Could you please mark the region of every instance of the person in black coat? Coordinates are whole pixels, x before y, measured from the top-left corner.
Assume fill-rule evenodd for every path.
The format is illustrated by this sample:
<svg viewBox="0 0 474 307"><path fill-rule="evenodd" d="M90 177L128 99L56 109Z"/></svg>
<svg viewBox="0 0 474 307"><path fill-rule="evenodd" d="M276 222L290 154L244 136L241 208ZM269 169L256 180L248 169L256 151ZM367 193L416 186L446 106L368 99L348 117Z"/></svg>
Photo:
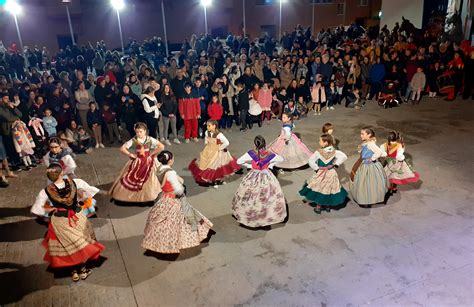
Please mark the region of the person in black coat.
<svg viewBox="0 0 474 307"><path fill-rule="evenodd" d="M118 97L120 113L124 115L123 120L125 123L126 128L132 138L135 134L134 127L135 123L139 121L139 115L143 110L143 106L141 102L139 97L131 91L130 87L126 83L122 88L122 90Z"/></svg>
<svg viewBox="0 0 474 307"><path fill-rule="evenodd" d="M247 115L248 111L250 107L249 100L249 93L246 88L243 82L241 81L237 81L236 85L238 92L236 96L236 102L238 109L240 113L240 121L241 127L240 131L246 131Z"/></svg>

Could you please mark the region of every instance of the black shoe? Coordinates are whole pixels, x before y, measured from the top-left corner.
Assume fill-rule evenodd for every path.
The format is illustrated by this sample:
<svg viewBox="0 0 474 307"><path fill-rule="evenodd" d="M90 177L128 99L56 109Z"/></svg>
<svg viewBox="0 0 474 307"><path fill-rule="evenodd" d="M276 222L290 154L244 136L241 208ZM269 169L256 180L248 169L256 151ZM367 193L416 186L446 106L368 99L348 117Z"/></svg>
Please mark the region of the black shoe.
<svg viewBox="0 0 474 307"><path fill-rule="evenodd" d="M15 172L19 171L18 172L22 170L23 169L19 167L21 166L15 165L13 165L9 167L11 171Z"/></svg>
<svg viewBox="0 0 474 307"><path fill-rule="evenodd" d="M249 123L248 126L249 129L252 129L253 127L253 123Z"/></svg>
<svg viewBox="0 0 474 307"><path fill-rule="evenodd" d="M32 168L36 168L38 165L35 163L33 163L29 166Z"/></svg>
<svg viewBox="0 0 474 307"><path fill-rule="evenodd" d="M4 180L0 180L0 188L5 188L9 186L9 185L8 181Z"/></svg>
<svg viewBox="0 0 474 307"><path fill-rule="evenodd" d="M258 126L261 127L262 127L262 121L258 121Z"/></svg>

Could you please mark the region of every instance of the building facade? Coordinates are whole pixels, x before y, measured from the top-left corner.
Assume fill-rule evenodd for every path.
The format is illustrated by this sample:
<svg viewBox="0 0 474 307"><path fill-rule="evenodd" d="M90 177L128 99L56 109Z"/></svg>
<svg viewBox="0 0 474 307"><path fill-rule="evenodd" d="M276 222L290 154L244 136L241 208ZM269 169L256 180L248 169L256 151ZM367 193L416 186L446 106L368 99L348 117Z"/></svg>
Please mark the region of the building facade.
<svg viewBox="0 0 474 307"><path fill-rule="evenodd" d="M317 32L322 28L332 27L357 21L363 25L372 24L380 9L382 0L286 0L281 3L281 31L291 31L298 23L305 27L312 26ZM208 31L215 35L224 36L228 33L243 34L243 19L245 6L246 33L252 37L260 36L264 32L277 36L279 32L280 0L214 0L207 9ZM28 46L47 46L54 51L71 40L65 6L61 0L17 0L23 7L23 13L17 17L24 44ZM111 7L108 0L73 0L68 4L77 44L104 40L110 48L118 48L120 44L116 11ZM120 13L125 44L132 38L140 41L155 36L164 37L161 0L125 0L127 6ZM205 32L204 11L198 0L164 0L168 42L179 43L193 34L200 34ZM13 17L5 12L0 12L0 39L7 45L14 41L18 41Z"/></svg>

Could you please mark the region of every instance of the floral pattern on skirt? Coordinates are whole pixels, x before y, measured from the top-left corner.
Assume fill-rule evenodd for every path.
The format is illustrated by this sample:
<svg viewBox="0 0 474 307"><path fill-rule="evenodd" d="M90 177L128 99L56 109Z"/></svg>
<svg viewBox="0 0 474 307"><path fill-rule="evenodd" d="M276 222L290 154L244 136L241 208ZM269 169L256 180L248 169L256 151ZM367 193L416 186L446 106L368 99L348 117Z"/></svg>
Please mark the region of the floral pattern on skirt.
<svg viewBox="0 0 474 307"><path fill-rule="evenodd" d="M148 250L164 254L179 253L181 249L192 248L200 245L200 242L207 238L208 232L212 228L213 224L198 211L193 208L196 214L202 218L198 223L196 232L192 230L192 226L186 220L181 208L181 203L179 199L164 196L160 198L150 210L144 231L145 235L142 243L142 247Z"/></svg>
<svg viewBox="0 0 474 307"><path fill-rule="evenodd" d="M390 183L400 185L417 182L420 178L418 173L414 171L410 165L404 161L397 161L394 159L387 159L387 164L384 168L385 172Z"/></svg>
<svg viewBox="0 0 474 307"><path fill-rule="evenodd" d="M286 144L285 137L281 136L274 140L269 146L269 150L278 155L282 157L285 160L275 165L278 167L285 169L294 169L299 168L307 164L310 156L313 154L300 139L292 132L291 137L288 141L288 144Z"/></svg>
<svg viewBox="0 0 474 307"><path fill-rule="evenodd" d="M249 227L260 227L279 223L284 221L287 215L285 200L283 192L277 178L268 170L252 170L245 175L233 198L232 205L233 214L238 222Z"/></svg>

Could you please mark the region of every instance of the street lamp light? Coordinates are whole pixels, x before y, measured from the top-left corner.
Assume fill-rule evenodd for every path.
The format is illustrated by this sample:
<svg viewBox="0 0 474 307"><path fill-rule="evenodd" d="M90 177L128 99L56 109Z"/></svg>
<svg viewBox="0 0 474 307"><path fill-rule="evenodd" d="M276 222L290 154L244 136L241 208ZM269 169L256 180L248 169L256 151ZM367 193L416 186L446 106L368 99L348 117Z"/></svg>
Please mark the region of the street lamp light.
<svg viewBox="0 0 474 307"><path fill-rule="evenodd" d="M205 33L207 36L208 32L208 28L207 15L207 7L211 5L212 4L212 0L201 0L201 5L202 5L204 10L205 28Z"/></svg>
<svg viewBox="0 0 474 307"><path fill-rule="evenodd" d="M120 15L119 11L123 9L125 7L125 3L124 0L111 0L110 2L112 7L116 10L117 17L119 29L120 40L121 44L122 53L124 56L124 46L122 30L121 24Z"/></svg>
<svg viewBox="0 0 474 307"><path fill-rule="evenodd" d="M21 14L22 10L22 7L14 0L7 0L5 6L5 10L11 14L13 15L16 28L19 42L22 54L24 52L23 43L18 23L17 15Z"/></svg>
<svg viewBox="0 0 474 307"><path fill-rule="evenodd" d="M286 0L279 0L279 40L281 40L282 34L282 3L288 1Z"/></svg>
<svg viewBox="0 0 474 307"><path fill-rule="evenodd" d="M63 3L65 3L66 10L69 26L71 37L73 47L75 44L76 46L72 24L72 23L69 10L69 2L70 4L72 0L62 0Z"/></svg>

